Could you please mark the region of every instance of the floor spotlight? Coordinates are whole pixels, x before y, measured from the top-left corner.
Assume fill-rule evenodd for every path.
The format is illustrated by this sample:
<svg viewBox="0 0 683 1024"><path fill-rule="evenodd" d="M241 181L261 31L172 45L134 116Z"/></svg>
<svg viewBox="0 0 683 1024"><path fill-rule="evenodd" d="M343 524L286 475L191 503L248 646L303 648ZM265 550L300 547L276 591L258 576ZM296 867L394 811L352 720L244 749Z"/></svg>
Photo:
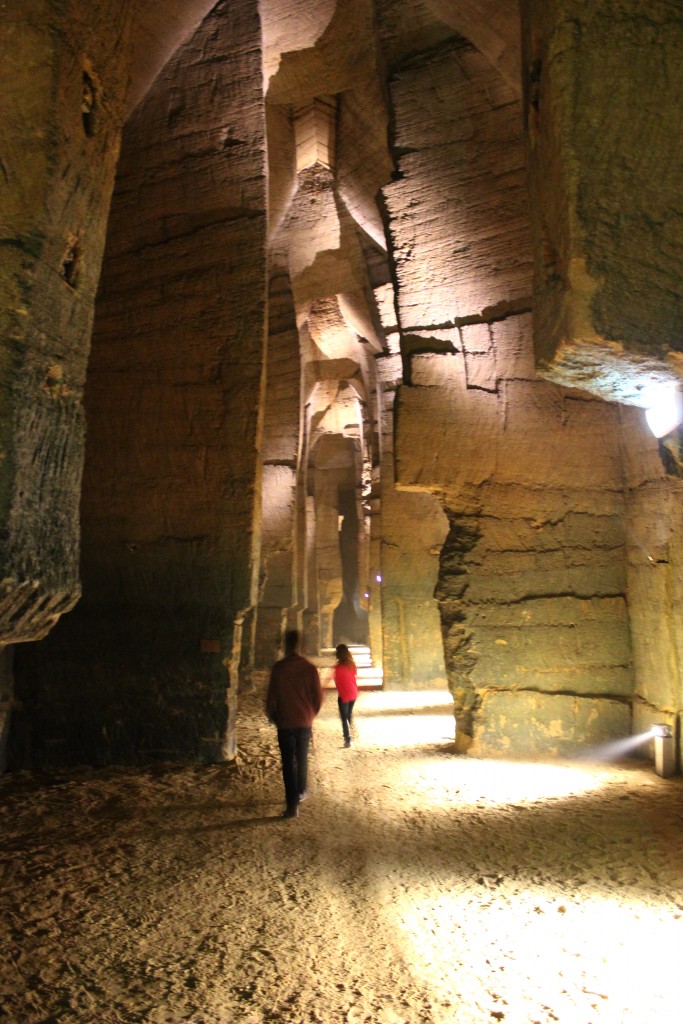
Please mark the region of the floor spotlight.
<svg viewBox="0 0 683 1024"><path fill-rule="evenodd" d="M655 724L652 728L652 734L654 739L655 761L655 770L660 777L667 778L675 774L675 744L673 730L669 724Z"/></svg>

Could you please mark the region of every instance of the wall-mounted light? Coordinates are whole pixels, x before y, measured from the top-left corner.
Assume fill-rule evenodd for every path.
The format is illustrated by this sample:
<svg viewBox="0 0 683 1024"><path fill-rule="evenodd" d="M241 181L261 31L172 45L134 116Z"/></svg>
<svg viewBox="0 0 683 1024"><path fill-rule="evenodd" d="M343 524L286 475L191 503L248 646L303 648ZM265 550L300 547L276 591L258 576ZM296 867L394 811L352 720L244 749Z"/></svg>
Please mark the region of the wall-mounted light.
<svg viewBox="0 0 683 1024"><path fill-rule="evenodd" d="M650 387L644 399L646 420L650 429L656 438L661 438L673 432L683 421L683 396L681 392L681 386L675 382L669 382Z"/></svg>
<svg viewBox="0 0 683 1024"><path fill-rule="evenodd" d="M382 581L382 575L378 573L379 574L376 574L375 578L378 583L381 583Z"/></svg>

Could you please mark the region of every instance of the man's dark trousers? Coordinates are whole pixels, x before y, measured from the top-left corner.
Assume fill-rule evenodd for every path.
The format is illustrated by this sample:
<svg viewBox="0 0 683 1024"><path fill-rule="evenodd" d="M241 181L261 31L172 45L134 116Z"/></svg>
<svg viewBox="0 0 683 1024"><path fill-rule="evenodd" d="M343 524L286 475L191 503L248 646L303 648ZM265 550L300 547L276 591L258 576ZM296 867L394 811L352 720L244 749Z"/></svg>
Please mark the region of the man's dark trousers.
<svg viewBox="0 0 683 1024"><path fill-rule="evenodd" d="M282 771L285 790L287 809L292 810L298 806L300 797L306 792L307 781L308 755L312 731L310 726L300 728L278 729L278 740L282 763Z"/></svg>

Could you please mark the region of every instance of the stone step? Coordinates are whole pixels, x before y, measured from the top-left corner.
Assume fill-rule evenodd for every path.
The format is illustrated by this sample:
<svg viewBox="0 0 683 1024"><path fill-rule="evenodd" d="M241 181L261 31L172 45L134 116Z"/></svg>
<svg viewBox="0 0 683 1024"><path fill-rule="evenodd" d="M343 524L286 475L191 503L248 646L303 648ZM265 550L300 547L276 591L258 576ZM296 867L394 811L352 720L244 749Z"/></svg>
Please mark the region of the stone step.
<svg viewBox="0 0 683 1024"><path fill-rule="evenodd" d="M351 653L357 666L368 666L372 665L372 655L369 647L353 646L348 646ZM321 658L329 659L334 663L336 659L335 651L334 647L321 650Z"/></svg>
<svg viewBox="0 0 683 1024"><path fill-rule="evenodd" d="M348 645L357 667L357 682L360 689L368 690L373 689L381 689L383 685L383 674L382 669L373 665L370 647L359 645ZM309 658L318 668L320 673L323 690L334 690L332 672L336 661L335 648L327 648L322 650L320 656Z"/></svg>

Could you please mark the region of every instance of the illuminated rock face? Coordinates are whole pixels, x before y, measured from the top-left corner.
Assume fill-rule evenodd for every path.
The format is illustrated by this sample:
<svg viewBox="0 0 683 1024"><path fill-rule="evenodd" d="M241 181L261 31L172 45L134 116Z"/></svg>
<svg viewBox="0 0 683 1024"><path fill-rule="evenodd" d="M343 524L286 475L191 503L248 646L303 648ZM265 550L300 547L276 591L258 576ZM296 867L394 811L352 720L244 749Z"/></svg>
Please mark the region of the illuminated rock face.
<svg viewBox="0 0 683 1024"><path fill-rule="evenodd" d="M536 380L532 356L530 236L527 211L520 109L516 96L472 48L450 43L431 53L427 67L412 61L396 73L392 95L399 142L409 155L399 161L402 179L386 188L392 238L397 252L398 303L411 385L399 391L396 440L399 485L439 493L450 525L441 550L436 596L440 610L446 670L455 705L460 749L468 749L472 737L478 753L535 751L543 734L544 694L571 693L580 708L590 699L590 709L560 719L557 750L596 740L615 725L612 697L628 700L633 685L626 604L624 504L616 409ZM451 169L457 168L458 185L444 187ZM506 711L491 713L495 694ZM458 112L440 126L445 108ZM429 445L422 439L429 424Z"/></svg>
<svg viewBox="0 0 683 1024"><path fill-rule="evenodd" d="M631 729L631 712L628 703L609 699L580 698L564 695L548 695L539 693L521 694L513 692L491 692L484 694L478 714L478 728L470 752L475 755L494 756L518 756L521 750L529 757L547 758L573 756L579 747L588 753L593 750L598 758L601 745L610 743L614 738L627 736Z"/></svg>
<svg viewBox="0 0 683 1024"><path fill-rule="evenodd" d="M19 652L16 662L18 693L36 708L31 726L38 756L103 762L111 759L140 761L169 756L211 761L233 754L232 722L245 616L255 602L255 555L259 541L256 495L260 486L259 448L267 298L266 277L265 115L261 88L260 30L254 4L221 4L174 58L127 123L112 208L86 393L88 441L82 505L83 533L82 573L84 596L73 617L63 619L46 644ZM48 713L54 701L61 712Z"/></svg>
<svg viewBox="0 0 683 1024"><path fill-rule="evenodd" d="M542 373L553 381L586 389L609 400L642 404L642 392L652 381L681 378L683 302L680 268L681 226L680 197L683 186L683 143L679 129L681 89L683 85L683 25L678 7L664 0L648 3L646 18L641 4L628 0L584 4L575 0L530 0L524 6L527 141L531 185L539 199L532 209L535 244L535 346Z"/></svg>
<svg viewBox="0 0 683 1024"><path fill-rule="evenodd" d="M41 70L20 94L42 131L27 134L10 118L12 146L33 192L17 195L2 275L10 410L2 422L6 641L38 639L84 590L78 606L39 644L17 648L12 763L143 761L161 757L203 762L233 756L236 693L278 657L284 629L301 628L311 656L343 641L369 643L387 688L449 688L454 698L459 748L483 755L562 755L678 714L682 700L680 452L675 436L658 445L645 434L641 412L601 400L638 401L642 381L676 376L681 294L677 254L680 145L673 101L658 78L680 72L679 22L661 0L644 26L634 2L523 1L521 7L484 0L331 0L313 5L292 0L117 5L122 31L107 45L107 3L92 9L73 0L64 54L25 15L1 15L22 44L4 86L16 105L20 66L44 67L45 46L60 84L57 99ZM123 111L127 109L97 304L94 299ZM82 558L77 572L83 382L88 437L81 500ZM94 317L92 355L84 366Z"/></svg>
<svg viewBox="0 0 683 1024"><path fill-rule="evenodd" d="M2 133L2 172L0 176L0 345L3 391L0 419L0 554L2 573L0 588L0 643L37 640L46 634L62 613L72 608L80 593L78 500L83 460L83 391L97 285L126 100L130 19L126 4L104 2L87 18L70 23L67 11L49 3L5 9L0 16L4 56L0 79L5 115Z"/></svg>

